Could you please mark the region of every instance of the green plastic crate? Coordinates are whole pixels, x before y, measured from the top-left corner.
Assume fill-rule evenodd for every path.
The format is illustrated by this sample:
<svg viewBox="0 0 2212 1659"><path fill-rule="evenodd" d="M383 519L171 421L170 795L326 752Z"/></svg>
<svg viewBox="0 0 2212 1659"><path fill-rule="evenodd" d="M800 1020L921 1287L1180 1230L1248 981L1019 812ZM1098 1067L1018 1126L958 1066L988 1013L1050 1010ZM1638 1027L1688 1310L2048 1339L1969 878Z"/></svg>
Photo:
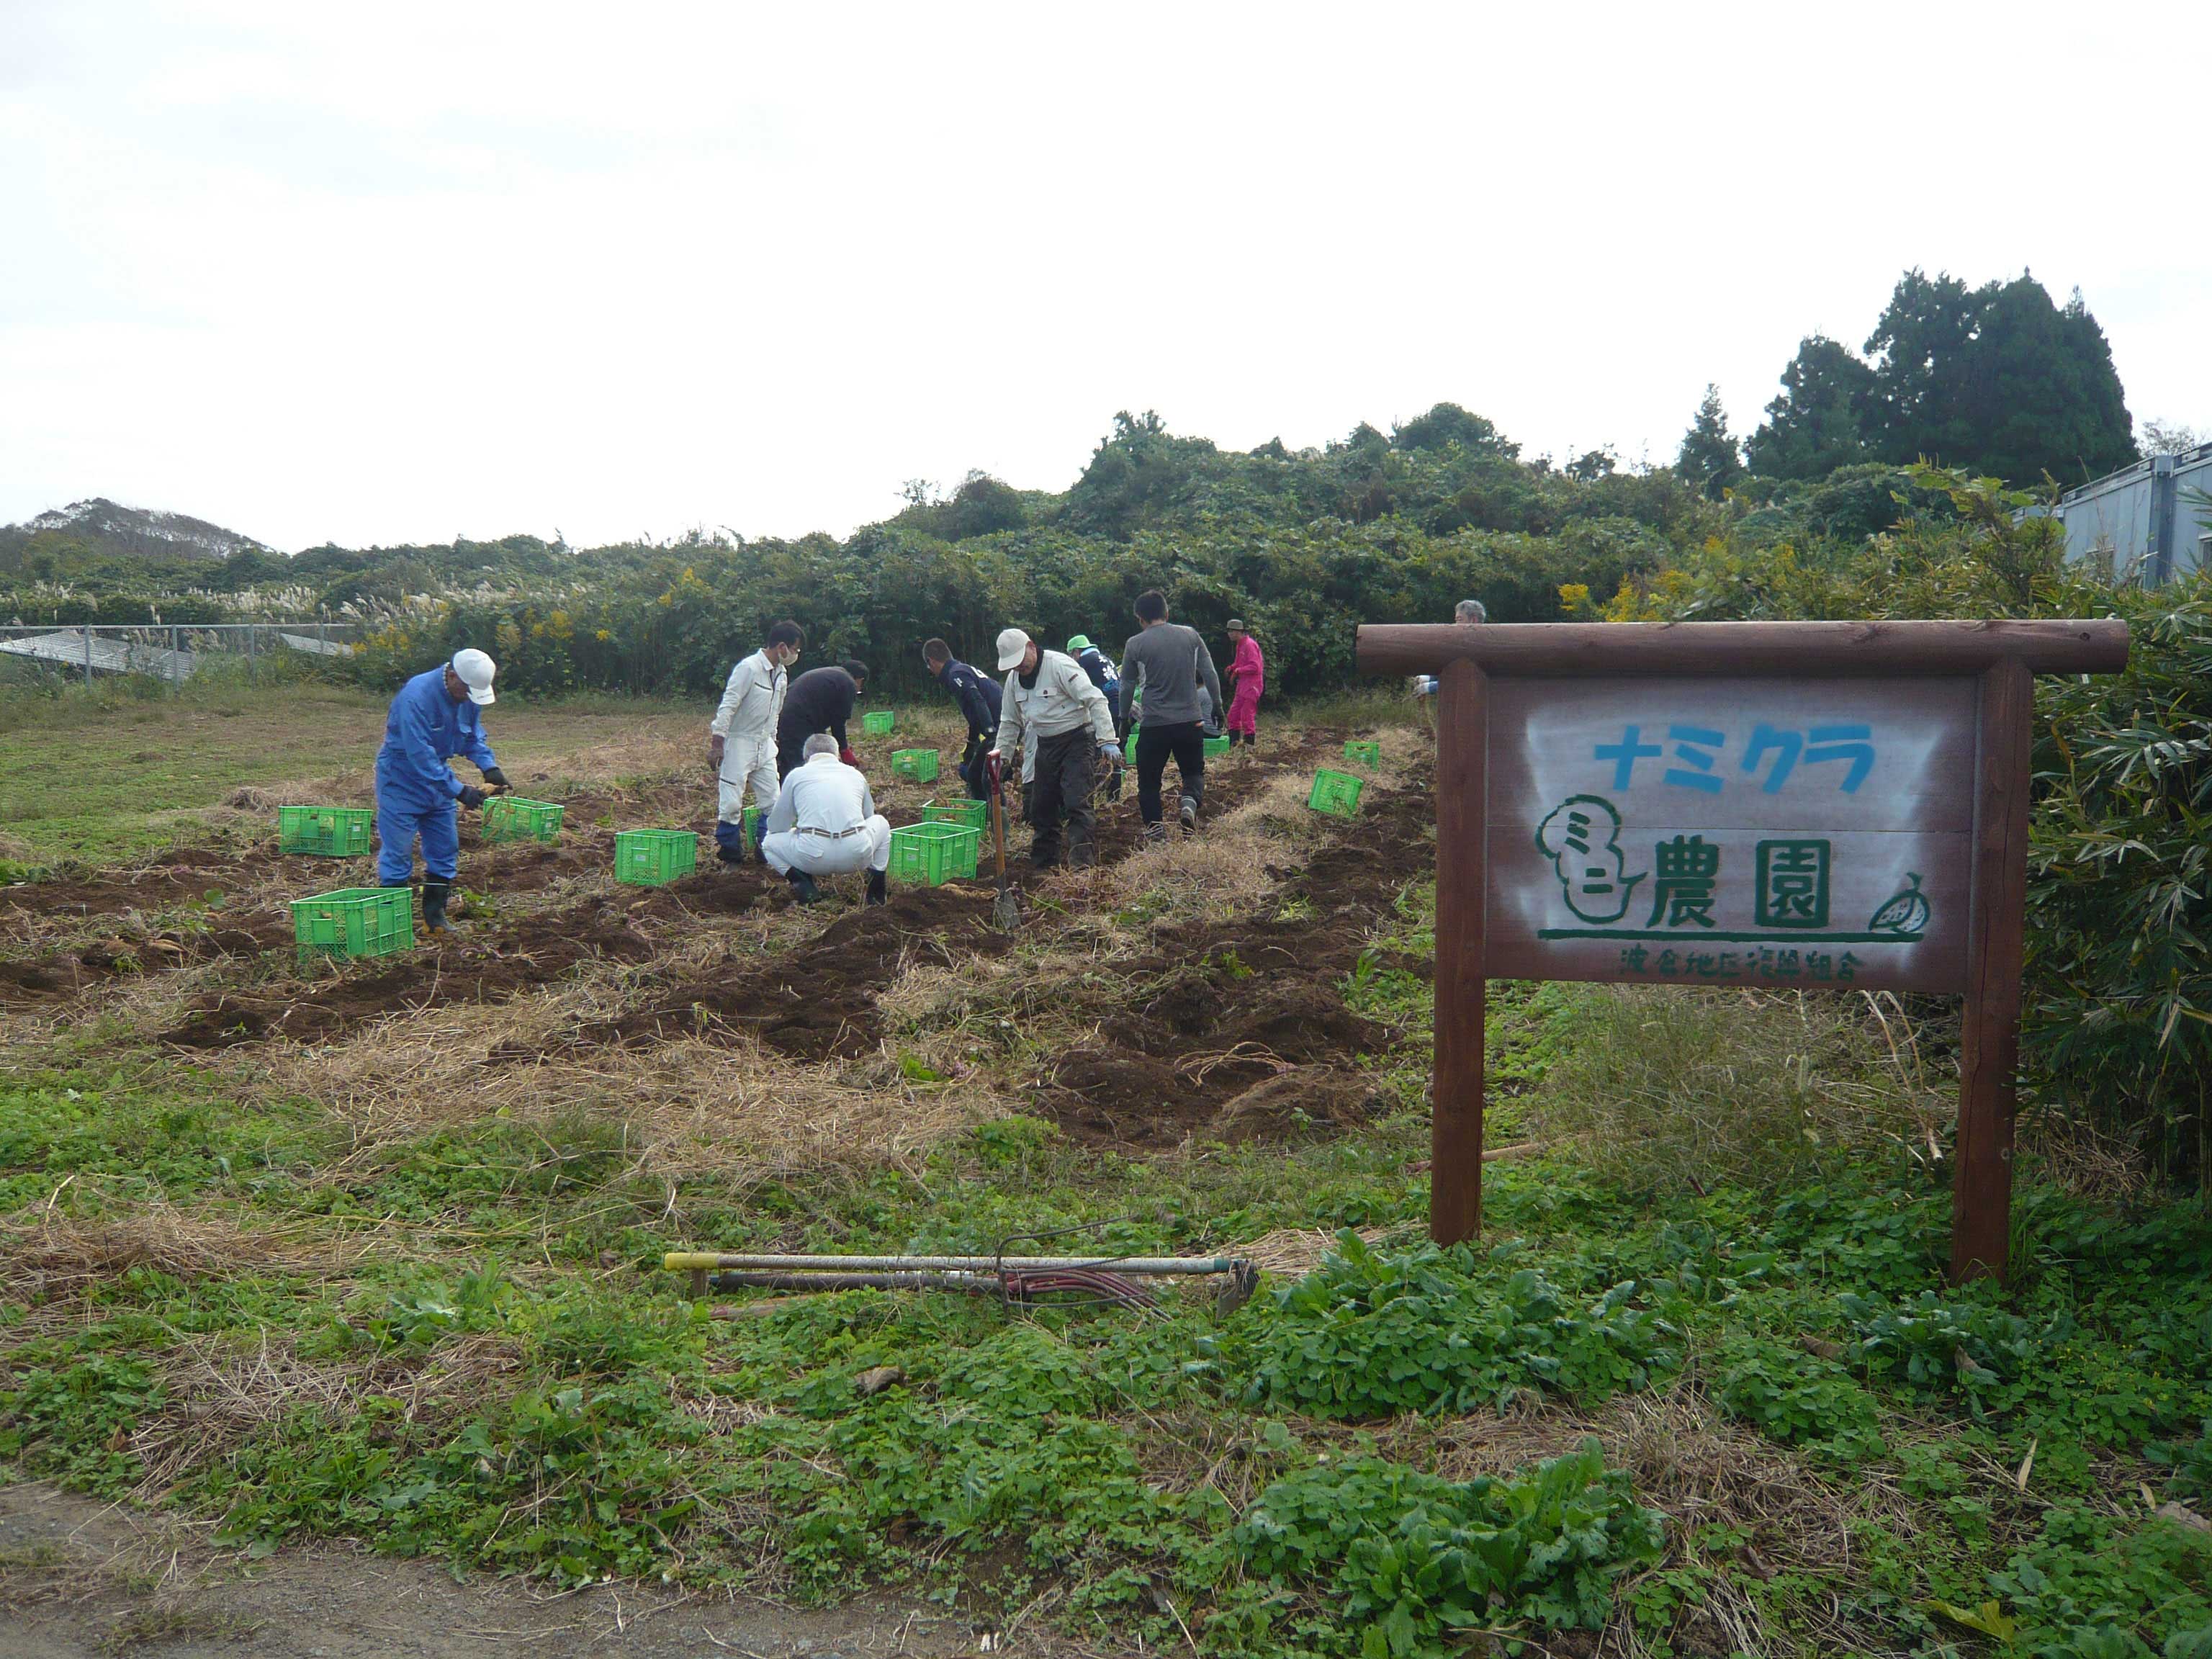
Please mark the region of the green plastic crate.
<svg viewBox="0 0 2212 1659"><path fill-rule="evenodd" d="M973 878L977 872L981 831L976 828L940 821L933 821L895 829L891 834L889 874L891 879L934 886L957 878Z"/></svg>
<svg viewBox="0 0 2212 1659"><path fill-rule="evenodd" d="M622 884L652 886L664 884L696 870L698 838L696 833L653 830L620 831L616 837L616 880Z"/></svg>
<svg viewBox="0 0 2212 1659"><path fill-rule="evenodd" d="M293 901L290 904L298 955L303 962L319 953L343 958L379 957L412 948L414 942L411 887L346 889Z"/></svg>
<svg viewBox="0 0 2212 1659"><path fill-rule="evenodd" d="M1332 815L1349 817L1357 814L1364 781L1354 775L1327 769L1321 769L1316 771L1308 805L1313 810Z"/></svg>
<svg viewBox="0 0 2212 1659"><path fill-rule="evenodd" d="M1380 741L1348 740L1344 745L1345 757L1347 761L1373 766L1380 764Z"/></svg>
<svg viewBox="0 0 2212 1659"><path fill-rule="evenodd" d="M1210 759L1227 754L1233 746L1233 739L1225 734L1218 738L1209 738L1203 740L1202 750L1204 757Z"/></svg>
<svg viewBox="0 0 2212 1659"><path fill-rule="evenodd" d="M558 837L565 811L565 806L509 796L494 796L486 800L483 809L481 836L487 842L532 840L550 843Z"/></svg>
<svg viewBox="0 0 2212 1659"><path fill-rule="evenodd" d="M862 730L867 734L878 736L890 734L895 730L896 711L874 711L863 714L861 720Z"/></svg>
<svg viewBox="0 0 2212 1659"><path fill-rule="evenodd" d="M893 771L897 776L918 781L934 781L939 775L940 752L933 749L910 749L894 751L892 757Z"/></svg>
<svg viewBox="0 0 2212 1659"><path fill-rule="evenodd" d="M280 854L296 854L337 857L365 856L371 849L374 812L367 809L311 806L278 806Z"/></svg>
<svg viewBox="0 0 2212 1659"><path fill-rule="evenodd" d="M988 800L964 800L939 803L933 800L923 803L921 812L922 821L950 823L981 830L988 828L989 808Z"/></svg>

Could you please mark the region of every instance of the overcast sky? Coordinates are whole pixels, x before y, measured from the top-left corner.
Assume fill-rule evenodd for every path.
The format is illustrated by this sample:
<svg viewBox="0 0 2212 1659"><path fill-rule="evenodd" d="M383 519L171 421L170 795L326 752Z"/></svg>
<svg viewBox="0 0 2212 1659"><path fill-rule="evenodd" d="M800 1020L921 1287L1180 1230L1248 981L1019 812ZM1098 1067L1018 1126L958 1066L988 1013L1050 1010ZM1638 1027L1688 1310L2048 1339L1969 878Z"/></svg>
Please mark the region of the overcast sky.
<svg viewBox="0 0 2212 1659"><path fill-rule="evenodd" d="M2212 221L2201 183L2212 7L1988 4L1671 6L820 6L143 4L0 0L0 523L93 494L193 514L287 548L563 532L575 544L727 526L750 535L845 530L897 510L901 482L987 470L1023 487L1064 489L1124 406L1231 447L1314 445L1452 399L1490 417L1529 450L1669 459L1708 380L1719 383L1735 430L1753 427L1802 334L1864 340L1900 270L1914 264L1978 282L2030 269L2061 301L2077 284L2108 334L2133 413L2212 428Z"/></svg>

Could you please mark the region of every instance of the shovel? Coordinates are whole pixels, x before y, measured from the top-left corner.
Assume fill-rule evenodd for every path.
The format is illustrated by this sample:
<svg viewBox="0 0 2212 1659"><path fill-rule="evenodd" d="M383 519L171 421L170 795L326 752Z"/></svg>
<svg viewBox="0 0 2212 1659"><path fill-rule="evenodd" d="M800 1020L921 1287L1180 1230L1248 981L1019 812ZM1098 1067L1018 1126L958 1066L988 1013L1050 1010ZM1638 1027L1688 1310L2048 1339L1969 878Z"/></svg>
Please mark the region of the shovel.
<svg viewBox="0 0 2212 1659"><path fill-rule="evenodd" d="M987 778L994 841L997 888L992 914L994 925L1007 932L1018 931L1021 921L1018 897L1008 884L1006 872L1003 763L997 757L987 760Z"/></svg>

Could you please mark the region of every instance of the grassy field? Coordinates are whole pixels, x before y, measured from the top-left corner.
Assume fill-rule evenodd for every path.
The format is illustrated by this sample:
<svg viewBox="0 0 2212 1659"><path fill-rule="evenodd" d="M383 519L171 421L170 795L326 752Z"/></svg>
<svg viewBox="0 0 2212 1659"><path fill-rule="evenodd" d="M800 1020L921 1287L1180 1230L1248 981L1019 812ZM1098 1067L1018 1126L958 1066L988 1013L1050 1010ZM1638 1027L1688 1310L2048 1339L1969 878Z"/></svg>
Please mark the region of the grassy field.
<svg viewBox="0 0 2212 1659"><path fill-rule="evenodd" d="M2027 1653L2091 1659L2212 1654L2212 1231L2197 1206L2143 1190L2112 1152L2031 1124L2013 1286L1946 1289L1948 1043L1942 1009L1881 1002L1493 987L1488 1231L1480 1249L1425 1246L1431 830L1426 737L1384 702L1346 703L1272 721L1260 760L1222 768L1201 837L1140 853L1125 804L1109 811L1103 867L1030 880L1019 935L992 933L978 884L801 912L749 872L708 873L649 896L607 880L612 830L710 816L695 709L501 707L491 732L509 769L573 805L561 849L464 849L470 933L403 960L302 971L281 944L283 900L328 872L265 867L266 811L222 805L235 789L364 782L379 708L327 694L156 710L127 738L102 719L0 737L76 781L0 827L45 858L82 855L82 822L112 814L137 866L20 887L0 1001L0 1450L19 1472L204 1519L246 1559L332 1537L473 1571L831 1601L865 1584L962 1612L1012 1651L1443 1655L1471 1646L1561 1654ZM1010 1307L994 1298L894 1292L690 1297L658 1260L670 1248L988 1252L1046 1234L1078 1250L1241 1252L1266 1269L1258 1296L1233 1312L1181 1291L1151 1309ZM1305 813L1304 783L1355 732L1385 743L1357 821ZM951 744L949 714L904 711L898 741ZM0 1598L45 1594L38 1564L0 1560ZM886 784L895 820L929 792Z"/></svg>
<svg viewBox="0 0 2212 1659"><path fill-rule="evenodd" d="M178 844L204 844L211 831L237 827L219 808L240 791L294 782L317 789L316 805L369 804L375 755L381 742L389 697L305 681L277 693L228 686L198 687L141 698L114 694L12 699L0 708L0 855L34 863L126 861ZM702 734L714 711L649 702L585 697L548 705L511 697L495 705L489 728L503 765L517 775L577 754L604 754L637 743L642 765L660 760L660 747Z"/></svg>

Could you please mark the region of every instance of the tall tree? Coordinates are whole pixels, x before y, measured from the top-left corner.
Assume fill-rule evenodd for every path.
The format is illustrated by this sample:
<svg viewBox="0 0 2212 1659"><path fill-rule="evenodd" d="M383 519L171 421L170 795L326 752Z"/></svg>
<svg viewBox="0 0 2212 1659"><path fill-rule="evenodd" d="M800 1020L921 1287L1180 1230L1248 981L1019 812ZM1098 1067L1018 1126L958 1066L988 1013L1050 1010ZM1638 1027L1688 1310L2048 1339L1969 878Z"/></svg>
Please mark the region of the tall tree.
<svg viewBox="0 0 2212 1659"><path fill-rule="evenodd" d="M1728 430L1725 411L1716 385L1709 384L1693 421L1680 443L1675 469L1677 474L1711 499L1717 500L1745 474L1737 440Z"/></svg>
<svg viewBox="0 0 2212 1659"><path fill-rule="evenodd" d="M1923 457L2026 485L2050 476L2075 484L2136 459L2131 419L2105 336L2077 291L2062 308L2031 275L1972 289L1945 274L1931 279L1916 269L1903 276L1865 349L1875 356L1875 442L1880 459L1899 464Z"/></svg>
<svg viewBox="0 0 2212 1659"><path fill-rule="evenodd" d="M1868 459L1866 423L1875 393L1875 372L1846 345L1817 333L1805 338L1781 376L1782 393L1766 406L1767 421L1745 443L1748 471L1765 477L1815 480Z"/></svg>
<svg viewBox="0 0 2212 1659"><path fill-rule="evenodd" d="M1492 422L1453 403L1441 402L1405 424L1394 426L1390 444L1400 450L1441 449L1455 441L1471 453L1497 453L1510 459L1519 455L1519 445L1502 438Z"/></svg>

